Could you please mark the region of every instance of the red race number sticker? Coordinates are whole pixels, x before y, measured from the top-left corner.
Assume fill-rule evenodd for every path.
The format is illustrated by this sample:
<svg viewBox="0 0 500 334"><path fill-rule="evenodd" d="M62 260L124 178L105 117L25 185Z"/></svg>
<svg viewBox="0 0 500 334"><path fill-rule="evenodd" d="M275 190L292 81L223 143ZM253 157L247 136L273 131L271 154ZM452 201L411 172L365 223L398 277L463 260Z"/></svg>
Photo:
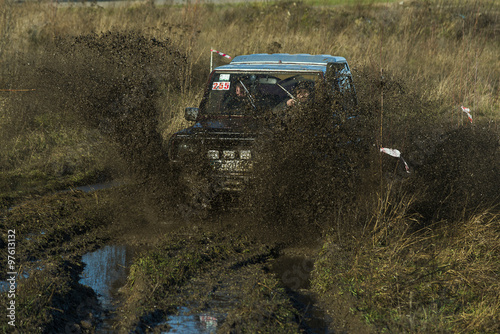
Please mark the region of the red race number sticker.
<svg viewBox="0 0 500 334"><path fill-rule="evenodd" d="M230 88L230 82L214 82L212 88L212 90L229 90Z"/></svg>

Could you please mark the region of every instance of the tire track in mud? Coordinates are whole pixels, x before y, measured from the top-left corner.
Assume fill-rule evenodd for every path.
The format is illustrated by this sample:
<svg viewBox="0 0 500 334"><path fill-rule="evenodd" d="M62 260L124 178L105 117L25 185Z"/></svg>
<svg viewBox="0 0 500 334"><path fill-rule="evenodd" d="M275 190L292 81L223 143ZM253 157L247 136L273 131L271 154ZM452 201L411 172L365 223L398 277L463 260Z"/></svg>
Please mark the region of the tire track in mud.
<svg viewBox="0 0 500 334"><path fill-rule="evenodd" d="M86 263L72 281L76 291L81 291L87 270L88 258L100 253L100 257L92 266L102 274L107 270L108 286L112 292L97 289L89 295L82 295L73 320L66 324L71 331L96 332L146 332L152 328L168 328L170 320L193 323L193 314L197 316L196 324L210 320L208 326L213 326L216 318L218 330L236 332L243 328L260 330L280 324L274 313L278 310L290 318L288 322L296 328L307 328L305 320L307 307L296 297L300 294L297 288L307 287L308 271L312 270L312 262L305 262L306 256L312 256L316 251L295 252L295 259L276 264L284 257L289 257L290 253L283 244L284 239L271 237L264 241L258 241L263 229L258 222L239 212L231 212L215 214L204 220L185 221L180 217L153 205L146 189L131 185L113 189L95 191L95 198L105 197L100 192L108 193L108 204L109 222L106 226L107 240L92 248L87 253L79 252L78 263ZM166 261L173 264L184 263L186 257L197 257L208 252L208 256L187 269L193 271L185 277L182 270L174 276L173 281L160 288L166 282L156 282L151 291L141 289L151 284L150 278L145 280L137 293L137 278L124 279L131 268L121 268L121 273L116 272L114 263L105 263L105 261L118 261L120 265L127 267L131 264L137 266L145 259L164 256ZM153 305L143 300L145 295L154 300L158 292L166 303ZM275 304L267 311L258 305L267 305L270 299ZM190 313L191 317L185 315L175 318L178 310ZM133 319L137 321L124 324L121 319ZM110 282L117 279L121 282L118 286ZM125 246L130 250L123 256ZM243 226L248 233L241 233ZM62 320L53 326L61 326ZM112 250L122 249L113 254ZM260 288L258 294L253 290ZM295 261L297 268L292 268Z"/></svg>
<svg viewBox="0 0 500 334"><path fill-rule="evenodd" d="M196 325L200 334L215 328L221 332L253 332L258 330L271 333L283 330L294 332L309 328L314 321L325 329L327 325L311 312L312 295L309 299L298 297L308 295L307 291L298 289L307 287L308 273L312 268L312 255L316 251L308 248L301 252L289 250L278 242L259 242L252 233L242 233L234 219L242 220L241 216L233 213L209 218L203 221L179 222L182 227L163 236L158 243L135 259L126 287L120 289L123 305L117 310L118 328L124 332L168 331L175 323L180 322L179 326ZM289 259L280 265L276 264L283 257ZM289 256L291 251L296 256ZM288 281L288 287L283 283Z"/></svg>
<svg viewBox="0 0 500 334"><path fill-rule="evenodd" d="M82 303L82 301L95 299L95 292L77 283L83 268L80 259L83 254L98 247L109 239L106 228L110 221L103 202L101 207L94 205L97 197L78 191L47 195L30 200L2 213L1 229L15 229L17 237L16 244L17 285L16 294L16 330L20 332L69 332L82 322L91 328L97 319L89 314L97 315L101 311L96 303ZM1 263L2 275L7 272ZM6 294L1 294L1 299L5 302ZM7 251L3 246L1 250L2 255ZM10 332L11 328L4 328L5 332Z"/></svg>
<svg viewBox="0 0 500 334"><path fill-rule="evenodd" d="M21 219L26 227L18 233L32 236L19 243L19 254L30 255L22 263L36 263L44 269L31 274L20 282L20 303L39 294L42 286L45 291L39 298L40 309L17 315L25 321L21 328L44 328L43 332L81 333L125 331L146 332L151 328L169 328L168 319L189 323L193 318L175 318L176 311L188 308L190 312L199 315L197 323L209 321L212 328L216 319L218 330L236 332L244 329L257 330L282 326L285 318L289 328L297 331L304 315L294 307L288 292L280 282L280 270L274 271L273 264L281 255L281 245L257 242L254 235L239 235L236 215L188 222L159 214L143 213L149 210L142 202L129 206L125 215L121 206L125 203L114 192L141 195L136 191L127 192L123 187L119 190L109 189L88 193L78 192L49 195L19 206L7 215L7 221L12 224ZM131 257L146 258L152 254L163 256L170 263L181 263L190 256L208 255L187 269L193 272L184 278L184 271L180 271L161 291L169 294L161 294L164 305L153 305L152 311L146 311L152 306L143 300L146 295L155 300L158 291L141 291L139 300L133 299L137 283L132 284L125 278L130 268L116 268L117 264L126 267L132 263L137 264L140 260L132 262ZM102 290L101 282L93 274L105 275L110 285ZM129 318L139 317L136 323L124 324L119 319ZM44 229L43 235L35 236L33 231ZM133 247L128 255L124 255L124 247ZM122 289L115 285L117 280L126 286ZM143 287L152 283L147 280L143 280ZM85 279L97 280L90 285ZM61 227L53 230L52 223ZM146 310L137 314L137 308ZM126 292L133 287L133 293ZM113 292L106 291L110 286Z"/></svg>
<svg viewBox="0 0 500 334"><path fill-rule="evenodd" d="M281 257L281 241L269 242L255 241L261 229L256 222L242 222L240 213L223 214L204 220L185 221L136 198L147 198L147 194L132 186L125 185L118 188L101 190L86 193L78 191L48 195L21 205L12 210L6 218L11 224L21 220L27 226L19 233L31 235L21 244L20 253L30 255L24 262L34 261L45 268L24 280L21 287L25 298L31 298L40 286L47 286L47 296L39 302L45 307L32 314L34 318L46 318L35 323L27 321L25 329L37 326L48 332L80 333L126 331L145 332L154 327L170 327L168 319L188 323L193 322L192 318L175 318L176 311L188 310L199 315L197 323L209 321L208 327L213 326L216 318L218 330L238 332L240 328L263 329L280 323L274 312L281 311L293 328L304 327L302 310L297 310L290 299L290 293L280 281L281 270L273 270L274 262ZM196 256L205 250L194 247L205 238L211 239L211 247L216 250L204 263L196 263L191 276L170 286L176 292L169 295L167 308L155 307L153 312L139 313L137 323L126 326L117 319L132 318L138 307L147 307L141 302L127 304L131 297L121 285L130 283L127 278L133 257L140 258L155 252L160 255L175 249L175 254L168 254L174 263L186 253ZM254 230L245 235L238 232L243 225ZM270 300L276 303L268 311L258 305L266 305ZM63 289L60 293L50 288L54 281ZM33 233L41 227L44 231L40 238ZM295 282L288 274L284 281ZM61 225L53 231L51 224ZM180 248L171 245L184 244ZM305 279L301 273L298 279Z"/></svg>

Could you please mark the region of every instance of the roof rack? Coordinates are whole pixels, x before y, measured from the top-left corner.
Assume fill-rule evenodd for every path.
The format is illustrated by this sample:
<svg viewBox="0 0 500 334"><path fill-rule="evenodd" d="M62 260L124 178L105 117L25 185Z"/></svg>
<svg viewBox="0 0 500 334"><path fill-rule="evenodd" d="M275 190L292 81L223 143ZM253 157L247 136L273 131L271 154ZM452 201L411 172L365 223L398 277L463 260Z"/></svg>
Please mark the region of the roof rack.
<svg viewBox="0 0 500 334"><path fill-rule="evenodd" d="M261 54L243 55L235 57L231 62L231 64L265 64L263 63L272 64L295 64L324 65L331 62L346 62L346 59L344 57L340 57L328 55L295 54L278 53L280 54Z"/></svg>

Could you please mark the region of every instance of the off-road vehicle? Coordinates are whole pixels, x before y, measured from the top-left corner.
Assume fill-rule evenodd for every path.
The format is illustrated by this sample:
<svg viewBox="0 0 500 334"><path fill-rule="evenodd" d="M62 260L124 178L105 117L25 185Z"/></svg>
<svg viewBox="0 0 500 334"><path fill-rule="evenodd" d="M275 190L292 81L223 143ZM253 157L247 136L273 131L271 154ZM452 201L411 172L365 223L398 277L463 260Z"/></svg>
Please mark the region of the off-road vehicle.
<svg viewBox="0 0 500 334"><path fill-rule="evenodd" d="M254 143L261 134L277 128L272 116L285 117L287 112L293 112L293 108L289 108L294 102L307 97L320 85L335 94L345 95L345 101L355 101L355 94L352 82L350 69L345 58L327 55L293 54L255 54L238 56L228 64L215 68L210 74L199 108L185 108L185 120L196 122L192 126L174 134L168 142L168 153L169 159L185 187L185 203L189 206L208 207L213 199L220 194L241 192L252 179L252 171L255 158L258 154L254 149ZM299 89L308 91L300 93Z"/></svg>

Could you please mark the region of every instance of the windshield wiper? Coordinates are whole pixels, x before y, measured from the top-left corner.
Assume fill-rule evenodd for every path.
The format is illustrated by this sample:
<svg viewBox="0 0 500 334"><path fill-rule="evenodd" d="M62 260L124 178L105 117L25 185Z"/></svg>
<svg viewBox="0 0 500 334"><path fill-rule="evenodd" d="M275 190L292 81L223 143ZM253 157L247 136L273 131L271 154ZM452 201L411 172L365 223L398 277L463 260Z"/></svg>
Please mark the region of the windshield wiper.
<svg viewBox="0 0 500 334"><path fill-rule="evenodd" d="M245 85L242 81L241 78L239 81L243 87L246 93L248 98L254 109L256 109L256 108L253 97L252 96L249 91Z"/></svg>
<svg viewBox="0 0 500 334"><path fill-rule="evenodd" d="M277 85L284 91L285 91L286 94L294 100L295 100L295 97L287 90L281 85L278 82Z"/></svg>

